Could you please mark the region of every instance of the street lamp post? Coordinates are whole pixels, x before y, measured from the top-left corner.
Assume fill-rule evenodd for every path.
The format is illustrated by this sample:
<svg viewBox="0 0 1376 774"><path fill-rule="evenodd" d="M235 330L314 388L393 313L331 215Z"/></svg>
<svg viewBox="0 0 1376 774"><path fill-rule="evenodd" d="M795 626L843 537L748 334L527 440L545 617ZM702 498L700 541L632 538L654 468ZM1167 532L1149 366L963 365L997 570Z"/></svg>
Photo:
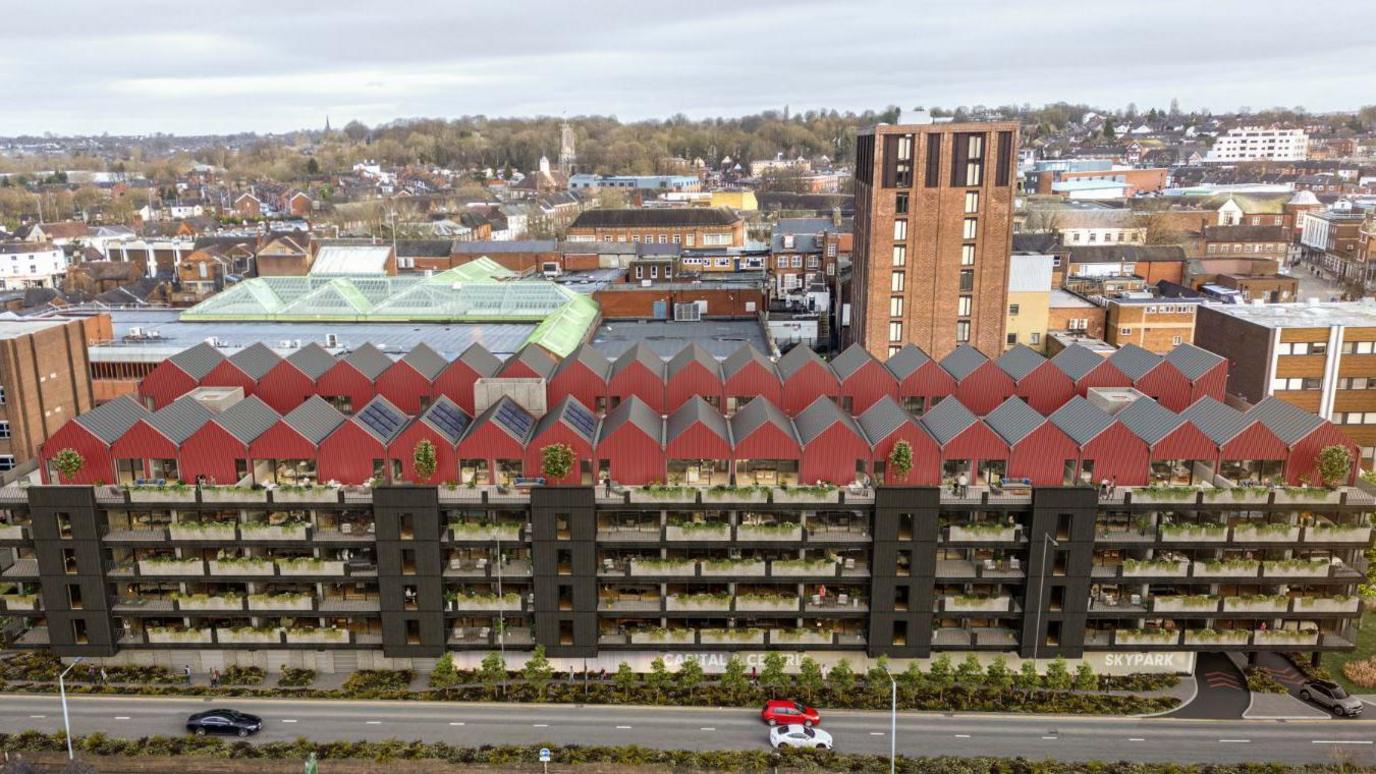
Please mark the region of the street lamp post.
<svg viewBox="0 0 1376 774"><path fill-rule="evenodd" d="M897 686L896 681L892 674L886 671L886 675L889 679L891 683L891 708L890 753L890 774L896 774L896 722L897 700Z"/></svg>
<svg viewBox="0 0 1376 774"><path fill-rule="evenodd" d="M78 657L73 660L70 666L59 675L59 686L62 706L64 726L69 756L69 760L74 760L74 751L69 716L67 700L65 692L65 677L69 672L82 662L83 657Z"/></svg>
<svg viewBox="0 0 1376 774"><path fill-rule="evenodd" d="M1041 640L1040 626L1044 604L1044 592L1047 570L1047 552L1049 544L1059 548L1061 544L1048 533L1045 533L1042 547L1041 558L1033 637L1032 658L1035 664L1038 656L1039 645Z"/></svg>

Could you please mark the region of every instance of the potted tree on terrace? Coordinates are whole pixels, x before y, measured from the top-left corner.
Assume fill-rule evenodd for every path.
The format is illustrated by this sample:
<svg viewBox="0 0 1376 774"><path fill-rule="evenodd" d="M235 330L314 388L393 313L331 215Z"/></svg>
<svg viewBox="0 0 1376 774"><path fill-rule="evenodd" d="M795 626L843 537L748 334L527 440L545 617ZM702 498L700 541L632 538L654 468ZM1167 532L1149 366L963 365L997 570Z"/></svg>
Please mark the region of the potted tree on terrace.
<svg viewBox="0 0 1376 774"><path fill-rule="evenodd" d="M436 471L437 467L437 458L435 445L428 439L423 439L418 442L413 451L413 465L418 483L424 483L429 481Z"/></svg>
<svg viewBox="0 0 1376 774"><path fill-rule="evenodd" d="M569 445L562 443L555 443L543 447L541 451L541 469L546 478L547 482L559 481L567 477L571 472L575 459L573 450Z"/></svg>
<svg viewBox="0 0 1376 774"><path fill-rule="evenodd" d="M901 480L905 479L912 468L912 447L906 440L900 440L895 443L888 456L889 470L896 474L895 478Z"/></svg>
<svg viewBox="0 0 1376 774"><path fill-rule="evenodd" d="M71 448L64 448L57 452L52 461L54 467L59 475L59 484L65 479L67 483L71 483L84 467L85 463L84 457L78 452Z"/></svg>

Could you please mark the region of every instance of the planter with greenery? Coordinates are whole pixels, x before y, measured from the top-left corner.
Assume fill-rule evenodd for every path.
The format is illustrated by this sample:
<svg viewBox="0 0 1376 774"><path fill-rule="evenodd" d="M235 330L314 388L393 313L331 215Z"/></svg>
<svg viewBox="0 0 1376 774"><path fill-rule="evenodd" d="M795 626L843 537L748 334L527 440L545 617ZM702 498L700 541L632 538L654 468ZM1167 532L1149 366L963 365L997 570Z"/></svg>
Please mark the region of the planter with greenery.
<svg viewBox="0 0 1376 774"><path fill-rule="evenodd" d="M692 593L688 594L671 594L666 597L666 610L671 611L700 610L729 611L731 607L731 596L726 593Z"/></svg>
<svg viewBox="0 0 1376 774"><path fill-rule="evenodd" d="M169 537L173 540L204 541L214 541L233 540L237 533L237 525L233 522L207 521L183 521L169 525Z"/></svg>
<svg viewBox="0 0 1376 774"><path fill-rule="evenodd" d="M632 644L691 644L695 642L695 630L684 628L677 629L655 628L642 628L630 631L630 640Z"/></svg>
<svg viewBox="0 0 1376 774"><path fill-rule="evenodd" d="M802 645L834 645L834 634L827 630L808 628L787 628L785 629L774 629L769 632L769 644Z"/></svg>
<svg viewBox="0 0 1376 774"><path fill-rule="evenodd" d="M247 486L220 486L202 485L200 489L202 502L232 502L261 503L266 501L266 490Z"/></svg>
<svg viewBox="0 0 1376 774"><path fill-rule="evenodd" d="M26 539L26 529L23 525L4 524L0 524L0 541L22 540Z"/></svg>
<svg viewBox="0 0 1376 774"><path fill-rule="evenodd" d="M347 629L340 629L332 627L323 628L305 627L292 627L284 630L286 635L286 642L290 644L349 643L350 633Z"/></svg>
<svg viewBox="0 0 1376 774"><path fill-rule="evenodd" d="M771 561L770 576L791 577L835 576L839 565L836 561L828 559L780 559Z"/></svg>
<svg viewBox="0 0 1376 774"><path fill-rule="evenodd" d="M696 574L697 561L689 559L682 560L668 559L633 559L629 561L630 576L692 576Z"/></svg>
<svg viewBox="0 0 1376 774"><path fill-rule="evenodd" d="M797 542L802 540L802 527L800 523L785 522L773 524L740 524L737 528L737 540L757 542L770 541L780 541Z"/></svg>
<svg viewBox="0 0 1376 774"><path fill-rule="evenodd" d="M186 643L213 643L213 636L212 629L208 627L198 628L150 626L145 628L146 641L151 644Z"/></svg>
<svg viewBox="0 0 1376 774"><path fill-rule="evenodd" d="M677 523L671 521L666 528L666 539L670 541L719 541L730 540L730 525L727 521L694 522L687 520L678 520Z"/></svg>
<svg viewBox="0 0 1376 774"><path fill-rule="evenodd" d="M1180 638L1180 632L1157 629L1119 629L1114 631L1114 644L1125 645L1166 645L1179 643Z"/></svg>
<svg viewBox="0 0 1376 774"><path fill-rule="evenodd" d="M783 594L761 594L745 593L736 595L735 604L735 611L743 612L796 611L800 609L800 599L797 595Z"/></svg>
<svg viewBox="0 0 1376 774"><path fill-rule="evenodd" d="M1203 594L1205 595L1164 595L1152 597L1151 608L1153 612L1209 612L1218 610L1220 601L1218 596Z"/></svg>
<svg viewBox="0 0 1376 774"><path fill-rule="evenodd" d="M1304 528L1303 538L1304 542L1336 542L1365 544L1370 542L1372 535L1371 527L1364 525L1334 524L1321 522Z"/></svg>
<svg viewBox="0 0 1376 774"><path fill-rule="evenodd" d="M1325 613L1356 613L1359 606L1359 597L1343 595L1334 595L1325 597L1303 596L1295 598L1295 611L1300 612Z"/></svg>
<svg viewBox="0 0 1376 774"><path fill-rule="evenodd" d="M1322 487L1300 486L1288 486L1277 489L1276 494L1276 503L1319 504L1337 503L1341 497L1341 491Z"/></svg>
<svg viewBox="0 0 1376 774"><path fill-rule="evenodd" d="M772 492L773 501L777 503L834 503L839 502L839 489L833 485L820 482L812 485L780 486Z"/></svg>
<svg viewBox="0 0 1376 774"><path fill-rule="evenodd" d="M1250 642L1251 632L1244 630L1224 630L1202 629L1200 630L1185 630L1184 635L1184 644L1189 645L1206 645L1211 646L1234 645L1246 645Z"/></svg>
<svg viewBox="0 0 1376 774"><path fill-rule="evenodd" d="M1179 502L1193 500L1198 496L1200 490L1196 487L1186 486L1176 486L1153 484L1148 486L1131 489L1132 501L1137 502Z"/></svg>
<svg viewBox="0 0 1376 774"><path fill-rule="evenodd" d="M314 576L319 575L340 576L345 574L345 562L341 560L327 560L309 557L285 558L277 560L279 574L285 576Z"/></svg>
<svg viewBox="0 0 1376 774"><path fill-rule="evenodd" d="M1300 631L1280 629L1257 631L1253 633L1253 644L1260 646L1317 646L1320 634L1316 631Z"/></svg>
<svg viewBox="0 0 1376 774"><path fill-rule="evenodd" d="M768 500L770 488L762 486L732 486L719 484L701 490L703 499L724 502L762 503Z"/></svg>
<svg viewBox="0 0 1376 774"><path fill-rule="evenodd" d="M1233 527L1233 540L1239 542L1280 542L1291 543L1298 542L1300 537L1300 527L1288 524L1238 524Z"/></svg>
<svg viewBox="0 0 1376 774"><path fill-rule="evenodd" d="M1010 610L1011 604L1011 598L1007 596L957 595L943 598L943 610L947 612L1006 612Z"/></svg>
<svg viewBox="0 0 1376 774"><path fill-rule="evenodd" d="M233 627L221 628L216 631L216 637L221 644L277 644L282 642L281 628L277 627Z"/></svg>
<svg viewBox="0 0 1376 774"><path fill-rule="evenodd" d="M214 610L219 611L240 610L244 609L244 597L240 594L229 593L207 594L192 593L186 594L174 592L173 596L178 610Z"/></svg>
<svg viewBox="0 0 1376 774"><path fill-rule="evenodd" d="M767 566L765 560L737 559L706 559L702 561L702 576L765 576Z"/></svg>
<svg viewBox="0 0 1376 774"><path fill-rule="evenodd" d="M271 498L274 503L331 503L338 502L340 497L340 490L336 487L312 485L282 485L271 490Z"/></svg>
<svg viewBox="0 0 1376 774"><path fill-rule="evenodd" d="M1223 612L1231 612L1283 613L1288 611L1290 603L1289 597L1285 595L1247 595L1227 596L1223 598Z"/></svg>
<svg viewBox="0 0 1376 774"><path fill-rule="evenodd" d="M1122 565L1122 576L1127 577L1149 577L1153 576L1170 577L1187 577L1189 570L1189 562L1185 560L1155 559L1136 560L1132 559L1125 559Z"/></svg>
<svg viewBox="0 0 1376 774"><path fill-rule="evenodd" d="M0 596L0 610L15 611L32 611L37 609L37 594L30 594L8 593Z"/></svg>
<svg viewBox="0 0 1376 774"><path fill-rule="evenodd" d="M521 596L511 591L500 596L494 593L461 593L454 590L445 595L451 610L484 610L517 611L521 609Z"/></svg>
<svg viewBox="0 0 1376 774"><path fill-rule="evenodd" d="M281 611L308 611L314 609L314 596L309 593L303 593L284 592L271 594L267 593L248 594L248 606L250 610Z"/></svg>
<svg viewBox="0 0 1376 774"><path fill-rule="evenodd" d="M164 485L131 485L127 487L130 501L141 503L177 503L194 502L196 498L196 491L194 487L178 482L172 482Z"/></svg>
<svg viewBox="0 0 1376 774"><path fill-rule="evenodd" d="M451 521L449 525L453 541L504 541L513 542L518 540L520 536L520 524L514 523L474 523L459 521Z"/></svg>
<svg viewBox="0 0 1376 774"><path fill-rule="evenodd" d="M219 576L271 576L276 574L276 569L272 561L267 559L254 557L227 557L208 561L209 574Z"/></svg>
<svg viewBox="0 0 1376 774"><path fill-rule="evenodd" d="M699 632L699 644L763 645L765 641L765 630L758 628L701 628Z"/></svg>
<svg viewBox="0 0 1376 774"><path fill-rule="evenodd" d="M1228 538L1228 530L1227 525L1202 523L1172 523L1159 526L1160 539L1165 542L1226 542Z"/></svg>
<svg viewBox="0 0 1376 774"><path fill-rule="evenodd" d="M646 484L646 485L629 490L631 502L696 502L699 489L695 487L667 484Z"/></svg>
<svg viewBox="0 0 1376 774"><path fill-rule="evenodd" d="M1226 560L1204 560L1196 562L1193 567L1192 571L1193 577L1257 577L1260 564L1257 560L1239 559L1230 559Z"/></svg>
<svg viewBox="0 0 1376 774"><path fill-rule="evenodd" d="M205 574L205 563L200 559L184 559L173 557L151 557L138 561L138 571L140 575L158 576L195 576Z"/></svg>
<svg viewBox="0 0 1376 774"><path fill-rule="evenodd" d="M290 540L299 541L308 539L308 523L303 517L289 517L277 523L269 523L265 521L248 522L241 526L240 533L243 540L253 541L262 540Z"/></svg>
<svg viewBox="0 0 1376 774"><path fill-rule="evenodd" d="M1017 539L1018 529L1016 525L988 522L959 525L951 525L949 529L949 541L954 542L1010 542Z"/></svg>
<svg viewBox="0 0 1376 774"><path fill-rule="evenodd" d="M1331 565L1327 559L1319 558L1315 559L1294 559L1270 560L1263 562L1263 577L1328 577L1331 573Z"/></svg>

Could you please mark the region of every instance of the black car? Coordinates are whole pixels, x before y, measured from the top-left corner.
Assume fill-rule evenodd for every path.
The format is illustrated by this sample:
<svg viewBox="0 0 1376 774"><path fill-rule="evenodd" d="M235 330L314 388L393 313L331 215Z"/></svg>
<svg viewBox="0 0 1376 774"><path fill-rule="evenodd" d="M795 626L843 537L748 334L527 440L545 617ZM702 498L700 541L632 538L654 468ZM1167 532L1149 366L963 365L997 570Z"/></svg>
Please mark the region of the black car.
<svg viewBox="0 0 1376 774"><path fill-rule="evenodd" d="M193 714L188 719L186 725L188 731L197 735L216 734L232 734L241 737L246 737L261 730L263 721L260 717L228 709L214 709Z"/></svg>

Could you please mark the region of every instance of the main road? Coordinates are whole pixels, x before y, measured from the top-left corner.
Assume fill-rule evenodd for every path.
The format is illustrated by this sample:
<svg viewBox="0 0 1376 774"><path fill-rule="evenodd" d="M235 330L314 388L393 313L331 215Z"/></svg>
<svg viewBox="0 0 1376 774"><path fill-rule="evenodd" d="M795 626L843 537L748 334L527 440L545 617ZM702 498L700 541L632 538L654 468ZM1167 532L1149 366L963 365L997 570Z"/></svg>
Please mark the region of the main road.
<svg viewBox="0 0 1376 774"><path fill-rule="evenodd" d="M254 741L291 740L301 736L314 740L418 740L466 746L505 744L641 745L669 749L761 749L767 745L767 731L756 712L746 709L557 705L77 696L68 698L74 735L99 731L118 737L182 734L186 715L218 705L262 715L266 726ZM968 713L899 713L898 751L911 756L990 756L1038 759L1210 763L1260 761L1293 763L1345 761L1376 765L1376 722L1362 720L1268 721L1227 721ZM834 735L837 751L887 755L890 747L888 713L823 710L823 727ZM60 700L54 695L10 694L0 696L0 732L13 733L31 729L54 733L63 727Z"/></svg>

